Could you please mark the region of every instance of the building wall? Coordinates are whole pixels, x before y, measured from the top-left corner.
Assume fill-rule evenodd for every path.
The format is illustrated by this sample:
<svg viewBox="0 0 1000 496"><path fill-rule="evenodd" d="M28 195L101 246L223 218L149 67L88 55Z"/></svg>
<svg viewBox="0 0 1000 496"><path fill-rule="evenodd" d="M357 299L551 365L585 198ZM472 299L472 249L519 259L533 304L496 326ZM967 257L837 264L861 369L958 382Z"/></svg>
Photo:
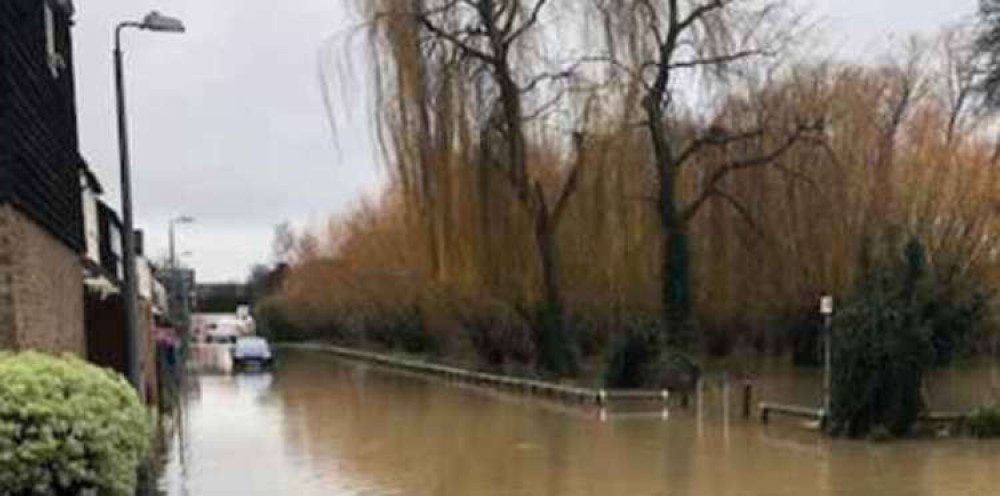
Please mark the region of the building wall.
<svg viewBox="0 0 1000 496"><path fill-rule="evenodd" d="M14 257L13 248L14 236L8 226L11 214L10 208L0 203L0 349L13 349L17 343L16 332L16 318L14 310L14 269L13 265Z"/></svg>
<svg viewBox="0 0 1000 496"><path fill-rule="evenodd" d="M67 0L0 0L0 348L85 354L82 272L83 226L79 171L84 164L78 150L74 94L72 47L70 30L73 5Z"/></svg>
<svg viewBox="0 0 1000 496"><path fill-rule="evenodd" d="M84 165L78 149L69 7L58 8L70 2L47 2L43 0L1 0L0 6L0 128L0 200L12 203L74 250L83 251L83 225L78 170ZM45 12L47 4L53 13L54 47L65 63L61 70L53 71L49 54L50 46Z"/></svg>
<svg viewBox="0 0 1000 496"><path fill-rule="evenodd" d="M84 331L82 270L79 255L52 234L8 204L0 204L0 349L32 349L54 353L69 352L86 357L86 341Z"/></svg>

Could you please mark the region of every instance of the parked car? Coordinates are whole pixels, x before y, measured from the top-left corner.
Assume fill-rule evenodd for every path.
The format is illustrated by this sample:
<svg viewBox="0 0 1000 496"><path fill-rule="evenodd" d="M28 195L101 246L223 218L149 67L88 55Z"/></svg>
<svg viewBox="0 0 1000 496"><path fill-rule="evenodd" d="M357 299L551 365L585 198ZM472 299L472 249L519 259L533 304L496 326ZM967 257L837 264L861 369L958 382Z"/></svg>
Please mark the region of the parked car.
<svg viewBox="0 0 1000 496"><path fill-rule="evenodd" d="M235 344L239 336L238 334L232 331L223 329L214 329L205 334L205 343L210 344L222 344L231 346Z"/></svg>
<svg viewBox="0 0 1000 496"><path fill-rule="evenodd" d="M268 342L263 338L254 336L238 337L232 351L232 362L234 370L242 368L252 367L261 368L268 367L273 364L273 357Z"/></svg>

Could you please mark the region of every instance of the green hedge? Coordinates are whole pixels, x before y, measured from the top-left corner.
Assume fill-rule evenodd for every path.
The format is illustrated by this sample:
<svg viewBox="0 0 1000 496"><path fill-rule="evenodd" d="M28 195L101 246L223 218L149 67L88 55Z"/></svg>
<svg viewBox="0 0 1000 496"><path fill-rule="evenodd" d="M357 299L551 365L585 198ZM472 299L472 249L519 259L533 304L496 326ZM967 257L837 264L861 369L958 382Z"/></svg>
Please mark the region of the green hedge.
<svg viewBox="0 0 1000 496"><path fill-rule="evenodd" d="M151 430L150 422L138 397L124 379L110 371L89 364L77 358L67 356L59 358L26 351L20 354L0 353L0 494L11 495L56 494L78 494L85 491L95 491L99 494L126 495L134 491L137 465L148 455Z"/></svg>

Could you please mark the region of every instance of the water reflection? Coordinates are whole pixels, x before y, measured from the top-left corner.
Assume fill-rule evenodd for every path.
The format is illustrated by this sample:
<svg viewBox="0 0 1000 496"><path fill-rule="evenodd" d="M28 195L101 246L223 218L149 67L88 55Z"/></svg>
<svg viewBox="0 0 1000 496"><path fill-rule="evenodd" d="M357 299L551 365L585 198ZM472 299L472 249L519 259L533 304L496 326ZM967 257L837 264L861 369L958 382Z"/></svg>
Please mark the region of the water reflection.
<svg viewBox="0 0 1000 496"><path fill-rule="evenodd" d="M575 408L416 377L343 361L321 354L298 352L283 355L274 374L198 376L185 398L184 415L161 486L168 494L421 495L731 495L968 495L989 494L1000 485L1000 444L969 441L911 441L882 445L829 441L790 422L764 426L741 418L733 391L707 384L688 410L671 409L666 421L658 403L625 410L612 407L602 423L599 410ZM761 374L758 395L788 401L815 396L811 377L794 377L777 369ZM941 379L941 383L973 388L963 396L951 391L949 402L981 396L990 373L988 368L976 368Z"/></svg>

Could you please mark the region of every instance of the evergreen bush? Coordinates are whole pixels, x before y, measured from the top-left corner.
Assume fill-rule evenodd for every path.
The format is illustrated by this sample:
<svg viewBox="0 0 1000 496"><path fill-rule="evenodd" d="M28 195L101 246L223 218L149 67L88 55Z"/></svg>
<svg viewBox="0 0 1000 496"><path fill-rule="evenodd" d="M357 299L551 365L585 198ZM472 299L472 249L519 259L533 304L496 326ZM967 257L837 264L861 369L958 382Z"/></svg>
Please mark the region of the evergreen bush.
<svg viewBox="0 0 1000 496"><path fill-rule="evenodd" d="M75 495L89 491L104 495L130 495L135 488L137 467L148 454L151 432L150 422L138 397L122 377L73 357L58 358L31 352L17 354L0 353L0 495Z"/></svg>
<svg viewBox="0 0 1000 496"><path fill-rule="evenodd" d="M946 363L962 351L967 338L976 332L984 319L986 295L974 274L952 271L955 265L939 258L933 266L928 262L924 246L918 238L912 236L903 247L903 256L874 257L862 264L867 269L836 320L833 352L832 431L836 436L863 437L883 428L894 436L907 435L925 406L922 387L925 374L937 364Z"/></svg>

